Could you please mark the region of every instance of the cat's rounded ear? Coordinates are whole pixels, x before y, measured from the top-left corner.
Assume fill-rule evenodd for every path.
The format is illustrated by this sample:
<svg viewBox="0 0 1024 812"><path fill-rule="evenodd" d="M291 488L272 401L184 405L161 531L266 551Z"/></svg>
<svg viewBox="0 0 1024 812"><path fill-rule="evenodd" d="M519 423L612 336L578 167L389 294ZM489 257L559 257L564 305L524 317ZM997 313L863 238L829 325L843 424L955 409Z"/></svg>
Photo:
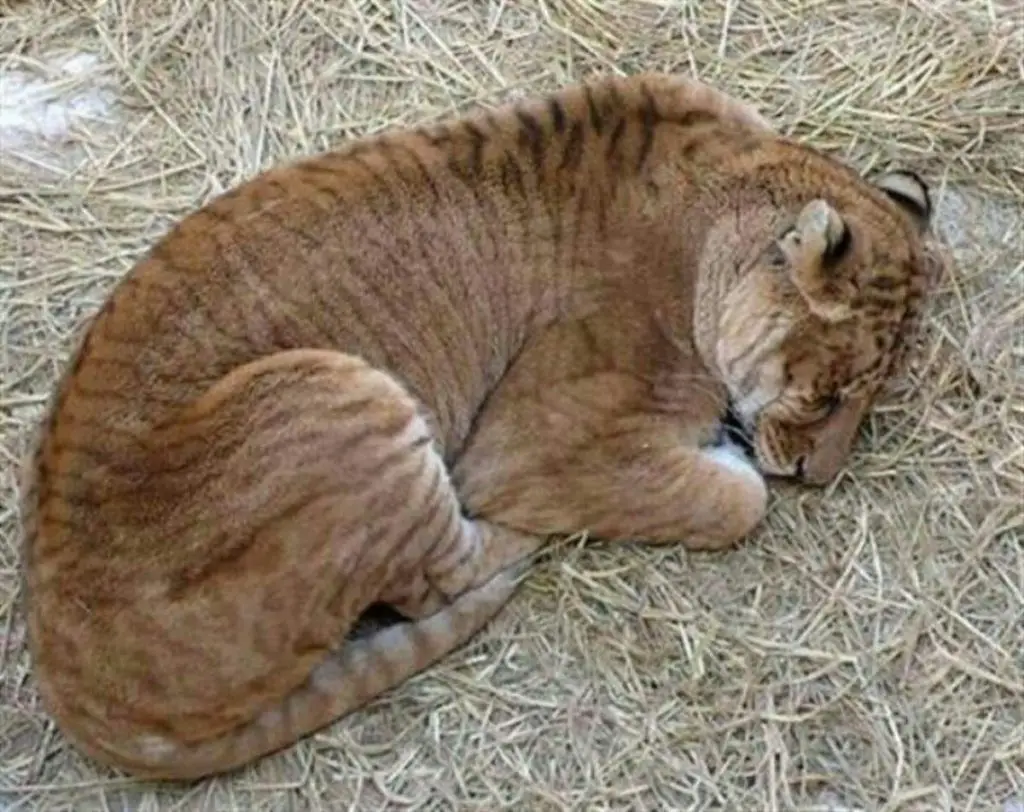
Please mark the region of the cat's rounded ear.
<svg viewBox="0 0 1024 812"><path fill-rule="evenodd" d="M849 279L839 272L838 265L851 247L851 237L848 227L839 212L825 200L817 199L805 205L800 212L793 227L779 238L778 246L785 260L788 275L814 315L828 322L841 322L850 316L850 304L856 292Z"/></svg>
<svg viewBox="0 0 1024 812"><path fill-rule="evenodd" d="M920 176L908 170L899 170L886 173L874 179L873 183L908 215L921 233L926 232L931 225L933 210L929 188Z"/></svg>

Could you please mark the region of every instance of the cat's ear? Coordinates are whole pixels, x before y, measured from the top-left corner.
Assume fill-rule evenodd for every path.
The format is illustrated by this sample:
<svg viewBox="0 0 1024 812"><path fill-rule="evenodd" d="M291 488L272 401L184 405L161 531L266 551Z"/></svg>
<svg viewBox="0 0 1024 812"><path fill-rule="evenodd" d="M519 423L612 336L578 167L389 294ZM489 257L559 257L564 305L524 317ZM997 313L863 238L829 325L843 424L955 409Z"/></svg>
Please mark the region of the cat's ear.
<svg viewBox="0 0 1024 812"><path fill-rule="evenodd" d="M779 238L778 247L783 257L790 280L800 293L814 315L828 322L840 322L851 316L850 304L856 293L851 281L837 271L839 264L851 248L851 234L844 220L837 210L825 200L817 199L805 205L799 214L794 225Z"/></svg>
<svg viewBox="0 0 1024 812"><path fill-rule="evenodd" d="M931 224L933 213L932 201L928 186L915 172L903 170L889 172L874 179L873 183L906 213L914 223L920 233L926 232Z"/></svg>

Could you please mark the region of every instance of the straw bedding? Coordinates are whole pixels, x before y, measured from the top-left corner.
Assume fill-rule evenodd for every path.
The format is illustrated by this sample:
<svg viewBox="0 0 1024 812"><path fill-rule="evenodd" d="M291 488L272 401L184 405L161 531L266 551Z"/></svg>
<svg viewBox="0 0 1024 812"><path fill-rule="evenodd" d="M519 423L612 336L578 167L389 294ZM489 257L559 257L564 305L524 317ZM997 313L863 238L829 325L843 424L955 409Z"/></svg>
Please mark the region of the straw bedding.
<svg viewBox="0 0 1024 812"><path fill-rule="evenodd" d="M111 0L99 3L29 0L0 7L0 75L8 78L0 118L0 449L3 453L0 570L0 809L408 809L979 810L1024 810L1024 13L1016 0L685 0L654 2L603 0L307 0ZM18 614L16 464L77 326L139 255L176 217L270 163L355 136L551 88L598 71L692 71L755 103L782 127L867 169L898 163L915 167L936 186L940 236L955 261L933 304L914 367L868 424L847 472L825 492L779 487L765 526L744 548L726 555L569 543L540 568L489 631L447 661L324 732L247 770L189 788L139 786L80 758L47 723L34 692ZM51 116L73 126L33 135L29 124L15 122L11 87L41 91Z"/></svg>

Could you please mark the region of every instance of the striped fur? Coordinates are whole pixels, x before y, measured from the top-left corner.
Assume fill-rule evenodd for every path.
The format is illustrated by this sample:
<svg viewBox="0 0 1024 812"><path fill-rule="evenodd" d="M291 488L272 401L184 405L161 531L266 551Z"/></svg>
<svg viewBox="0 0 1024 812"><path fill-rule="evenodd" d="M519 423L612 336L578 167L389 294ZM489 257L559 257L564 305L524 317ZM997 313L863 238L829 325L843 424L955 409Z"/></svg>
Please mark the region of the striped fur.
<svg viewBox="0 0 1024 812"><path fill-rule="evenodd" d="M886 193L821 154L780 137L748 106L696 81L644 74L572 87L548 97L412 131L390 133L264 173L185 218L122 281L88 328L48 411L24 486L26 597L34 671L45 704L72 742L103 762L152 778L191 778L228 770L287 745L379 695L466 641L499 610L548 534L586 530L599 537L722 547L735 543L760 521L766 497L762 474L718 435L728 396L745 405L763 468L785 472L792 460L762 416L827 449L828 463L810 464L811 478L842 461L849 443L829 441L828 420L770 411L811 386L868 398L904 337L924 266L917 225L928 200L923 185L906 175ZM351 637L366 611L383 604L406 621Z"/></svg>

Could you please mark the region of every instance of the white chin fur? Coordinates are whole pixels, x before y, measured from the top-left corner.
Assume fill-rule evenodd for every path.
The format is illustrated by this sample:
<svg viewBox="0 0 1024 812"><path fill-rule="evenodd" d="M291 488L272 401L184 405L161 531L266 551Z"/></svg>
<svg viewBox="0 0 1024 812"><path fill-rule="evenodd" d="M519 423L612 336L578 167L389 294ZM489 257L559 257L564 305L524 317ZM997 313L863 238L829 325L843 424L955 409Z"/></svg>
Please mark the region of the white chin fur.
<svg viewBox="0 0 1024 812"><path fill-rule="evenodd" d="M763 408L774 399L773 393L767 392L762 389L758 389L734 400L733 406L737 416L745 427L749 428L753 426L756 417Z"/></svg>

